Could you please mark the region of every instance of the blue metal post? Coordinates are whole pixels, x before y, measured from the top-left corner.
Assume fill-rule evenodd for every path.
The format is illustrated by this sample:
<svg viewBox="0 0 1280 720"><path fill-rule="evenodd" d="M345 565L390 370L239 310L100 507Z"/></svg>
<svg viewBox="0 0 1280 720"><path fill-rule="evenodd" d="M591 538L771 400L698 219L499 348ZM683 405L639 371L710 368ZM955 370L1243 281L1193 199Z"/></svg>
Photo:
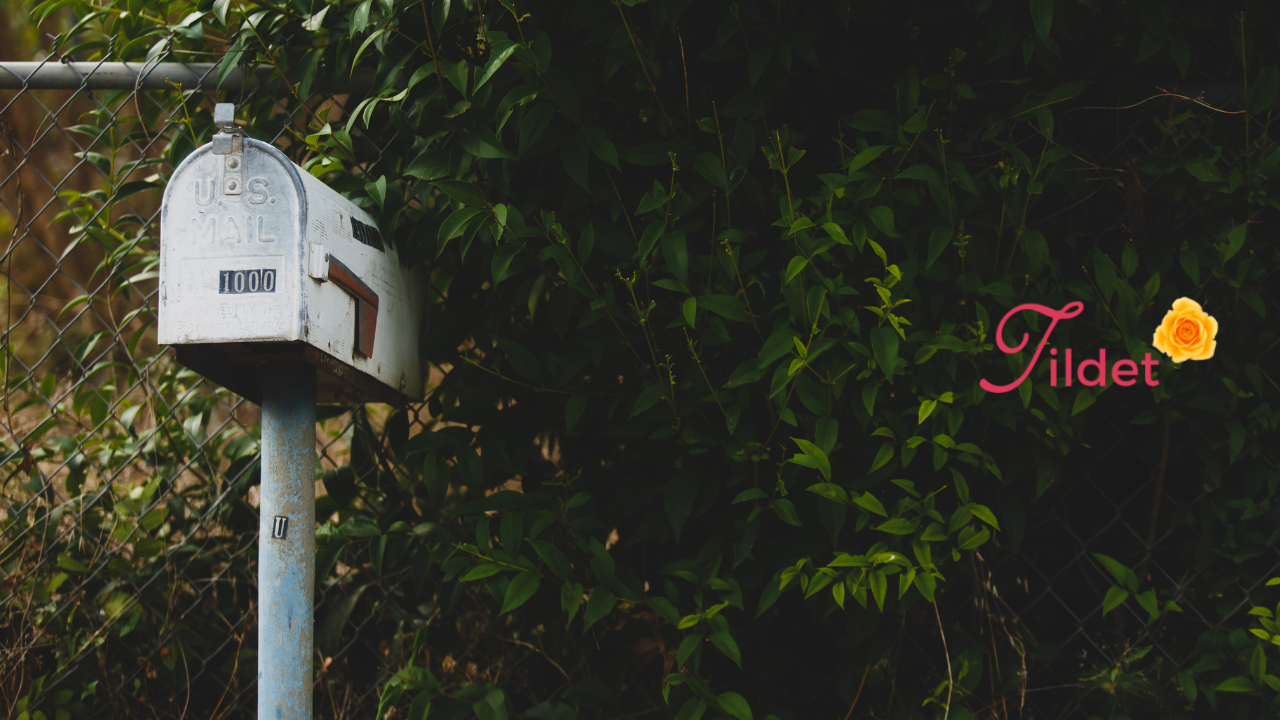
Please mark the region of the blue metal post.
<svg viewBox="0 0 1280 720"><path fill-rule="evenodd" d="M263 374L258 602L258 720L312 720L313 612L315 539L314 490L316 419L316 370L309 366L286 364L269 367Z"/></svg>

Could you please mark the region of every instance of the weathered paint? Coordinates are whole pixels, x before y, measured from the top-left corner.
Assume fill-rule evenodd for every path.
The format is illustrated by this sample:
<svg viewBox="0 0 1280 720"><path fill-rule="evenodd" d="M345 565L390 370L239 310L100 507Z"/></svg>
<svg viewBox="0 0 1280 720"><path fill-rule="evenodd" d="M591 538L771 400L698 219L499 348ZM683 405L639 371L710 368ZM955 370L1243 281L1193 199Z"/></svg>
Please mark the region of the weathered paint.
<svg viewBox="0 0 1280 720"><path fill-rule="evenodd" d="M253 344L288 343L307 346L380 383L388 392L415 402L423 398L426 372L418 348L425 310L425 281L419 268L402 268L397 250L379 231L374 217L302 169L269 144L244 137L240 152L219 155L212 143L195 150L180 164L167 185L162 203L158 338L161 345L239 345L236 356L250 360ZM345 268L377 301L375 308L363 303L365 321L359 322L361 302L349 287L328 279L328 265ZM329 400L330 378L322 377L321 389Z"/></svg>
<svg viewBox="0 0 1280 720"><path fill-rule="evenodd" d="M265 370L263 377L258 600L258 719L311 720L312 714L313 597L315 581L315 507L316 369L304 364L278 364ZM283 540L272 536L283 525L275 520L278 515L288 519Z"/></svg>

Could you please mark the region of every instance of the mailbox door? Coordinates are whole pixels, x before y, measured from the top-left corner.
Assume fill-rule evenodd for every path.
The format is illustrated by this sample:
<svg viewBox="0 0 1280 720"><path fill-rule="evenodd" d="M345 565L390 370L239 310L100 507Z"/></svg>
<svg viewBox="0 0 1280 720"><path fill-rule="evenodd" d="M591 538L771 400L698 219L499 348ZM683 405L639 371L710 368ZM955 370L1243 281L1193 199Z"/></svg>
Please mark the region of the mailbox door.
<svg viewBox="0 0 1280 720"><path fill-rule="evenodd" d="M293 164L272 146L246 138L242 154L216 155L207 145L196 150L178 167L165 191L162 204L158 339L161 344L215 343L300 340L305 216L301 182Z"/></svg>
<svg viewBox="0 0 1280 720"><path fill-rule="evenodd" d="M419 272L401 267L396 250L388 244L371 216L313 176L301 174L307 205L307 236L312 266L317 271L327 258L313 256L319 252L328 257L328 281L304 279L306 342L345 364L371 376L398 393L416 401L423 396L423 378L418 345L422 319L424 280Z"/></svg>

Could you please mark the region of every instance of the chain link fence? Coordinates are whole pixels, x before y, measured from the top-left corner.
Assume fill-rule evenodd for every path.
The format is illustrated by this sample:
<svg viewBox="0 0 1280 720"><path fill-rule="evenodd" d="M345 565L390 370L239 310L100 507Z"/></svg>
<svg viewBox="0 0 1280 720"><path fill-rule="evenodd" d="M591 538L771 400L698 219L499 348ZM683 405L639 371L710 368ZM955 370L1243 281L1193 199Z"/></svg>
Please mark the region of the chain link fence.
<svg viewBox="0 0 1280 720"><path fill-rule="evenodd" d="M248 129L305 165L309 151L302 139L318 114L336 124L350 96L328 94L286 103L265 84L239 91L92 89L91 67L79 89L0 91L0 236L4 237L5 365L0 451L5 519L1 538L0 703L20 710L39 699L68 714L93 717L239 717L253 715L256 682L255 559L257 544L258 409L179 366L154 337L159 200L174 161L208 139L213 99L273 107L270 126ZM1136 647L1151 647L1165 668L1156 679L1167 689L1196 656L1194 643L1204 626L1221 626L1246 612L1254 584L1223 593L1195 582L1213 560L1219 538L1195 537L1193 515L1212 491L1196 469L1197 442L1144 406L1097 414L1084 451L1072 453L1062 468L1037 477L1036 513L1023 517L1008 503L1006 547L974 555L980 614L987 618L990 644L1011 643L1025 665L1049 665L1063 679L1125 666ZM316 716L369 717L388 664L408 632L433 617L434 607L403 608L395 602L396 582L428 582L423 576L354 582L355 570L338 563L316 591ZM1141 179L1132 158L1158 150L1157 121L1172 121L1173 99L1116 114L1116 134L1072 139L1098 187L1086 202L1056 220L1117 249L1150 233L1175 237L1180 230L1143 211ZM377 437L391 420L387 410L322 407L317 447L318 517L333 512L324 488L379 472ZM1128 548L1117 559L1136 570L1141 587L1182 608L1178 619L1149 628L1147 616L1134 602L1106 615L1101 607L1113 578L1093 548ZM1081 683L1045 683L1041 677L1022 693L1022 717L1083 717ZM356 135L370 177L387 151ZM429 422L424 406L394 419L415 433ZM1264 357L1251 359L1273 387L1276 377L1274 343ZM1280 550L1270 547L1253 560L1280 572ZM1232 88L1217 87L1220 110L1238 110ZM1274 295L1263 299L1272 318L1280 308ZM996 587L1023 590L1001 597Z"/></svg>
<svg viewBox="0 0 1280 720"><path fill-rule="evenodd" d="M165 180L184 155L208 139L214 100L272 106L270 127L250 127L250 135L277 145L300 164L308 160L303 138L316 113L337 124L349 95L320 94L301 104L278 102L269 84L235 88L235 77L220 90L94 89L97 64L80 63L73 69L84 76L78 88L0 90L0 191L5 307L5 379L0 447L5 518L0 543L4 610L0 625L0 704L21 712L39 702L48 714L98 717L243 717L255 713L255 599L259 409L176 364L170 349L156 347L154 330L160 199ZM407 625L423 622L383 608L386 587L348 583L352 570L339 564L317 588L316 716L367 717L376 701L384 664ZM332 514L321 473L355 473L357 482L377 469L375 436L388 419L384 409L321 408L317 446L319 515ZM355 135L367 172L375 172L384 150ZM423 426L413 409L397 420L414 432Z"/></svg>
<svg viewBox="0 0 1280 720"><path fill-rule="evenodd" d="M1022 690L1019 706L1000 709L1023 717L1088 718L1091 693L1133 692L1162 697L1176 707L1196 697L1189 673L1206 669L1205 652L1243 645L1251 606L1270 602L1257 591L1280 571L1280 551L1273 539L1215 536L1198 515L1242 510L1244 502L1221 492L1227 486L1260 481L1262 467L1277 478L1275 454L1240 452L1240 447L1268 443L1261 433L1247 433L1249 419L1232 407L1178 407L1137 392L1120 399L1109 393L1107 411L1091 413L1082 444L1057 468L1024 468L1024 482L1035 484L1034 503L1001 503L1002 521L1010 525L999 550L975 552L978 614L987 616L989 646L1010 645L1027 667L1034 663L1051 670ZM1193 70L1179 89L1177 78L1150 77L1150 88L1173 88L1153 101L1067 112L1061 142L1073 147L1093 188L1065 212L1048 218L1068 237L1087 238L1117 264L1124 246L1163 242L1178 247L1197 227L1195 216L1179 219L1175 197L1156 197L1152 175L1143 174L1138 159L1170 152L1176 142L1183 156L1218 157L1222 122L1244 123L1255 138L1267 135L1268 116L1244 114L1244 87L1220 82ZM1241 437L1230 464L1217 476L1205 475L1210 453L1227 451L1184 420L1207 412ZM1267 343L1259 356L1239 359L1258 368L1260 382L1280 390L1279 341ZM1269 269L1259 285L1268 289L1250 303L1261 317L1273 319L1280 310L1276 285L1280 269ZM1222 561L1248 563L1251 577L1236 576L1228 586L1203 580ZM1143 602L1126 601L1107 613L1108 592L1113 586L1130 591L1130 597L1151 592L1150 606L1164 616L1158 624ZM1135 572L1137 591L1123 584L1099 554L1106 553ZM1094 267L1070 268L1065 279L1093 284ZM1234 299L1197 297L1211 313ZM1141 333L1151 332L1164 310L1151 308ZM1097 346L1080 356L1097 357Z"/></svg>

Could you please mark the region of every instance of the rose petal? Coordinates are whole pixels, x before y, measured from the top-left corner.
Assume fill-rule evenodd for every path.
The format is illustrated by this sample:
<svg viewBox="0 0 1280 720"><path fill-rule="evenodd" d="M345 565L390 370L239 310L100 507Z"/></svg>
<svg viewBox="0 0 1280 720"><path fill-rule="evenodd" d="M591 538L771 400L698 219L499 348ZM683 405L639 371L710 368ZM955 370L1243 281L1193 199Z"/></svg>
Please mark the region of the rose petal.
<svg viewBox="0 0 1280 720"><path fill-rule="evenodd" d="M1201 311L1201 306L1195 301L1189 298L1184 297L1176 300L1173 304L1172 311L1181 311L1189 308L1197 311Z"/></svg>
<svg viewBox="0 0 1280 720"><path fill-rule="evenodd" d="M1153 345L1157 350L1166 354L1172 354L1168 343L1167 332L1163 325L1156 329L1153 339Z"/></svg>

